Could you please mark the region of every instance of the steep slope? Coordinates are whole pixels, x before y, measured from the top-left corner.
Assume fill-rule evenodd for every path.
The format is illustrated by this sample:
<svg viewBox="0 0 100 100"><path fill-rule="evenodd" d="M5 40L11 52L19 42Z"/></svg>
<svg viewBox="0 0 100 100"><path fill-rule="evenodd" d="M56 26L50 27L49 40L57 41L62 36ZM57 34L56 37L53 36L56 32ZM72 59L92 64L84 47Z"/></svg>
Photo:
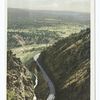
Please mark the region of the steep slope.
<svg viewBox="0 0 100 100"><path fill-rule="evenodd" d="M22 64L19 58L16 58L16 55L11 52L13 51L8 51L7 54L7 100L33 100L34 94L34 82L31 80L34 80L34 78L26 67L22 65Z"/></svg>
<svg viewBox="0 0 100 100"><path fill-rule="evenodd" d="M68 37L59 41L53 45L54 46L48 48L44 51L41 54L39 60L40 63L44 68L48 74L51 78L55 85L56 91L56 100L89 100L90 98L90 29L85 29L87 30L83 30L79 33L71 35Z"/></svg>

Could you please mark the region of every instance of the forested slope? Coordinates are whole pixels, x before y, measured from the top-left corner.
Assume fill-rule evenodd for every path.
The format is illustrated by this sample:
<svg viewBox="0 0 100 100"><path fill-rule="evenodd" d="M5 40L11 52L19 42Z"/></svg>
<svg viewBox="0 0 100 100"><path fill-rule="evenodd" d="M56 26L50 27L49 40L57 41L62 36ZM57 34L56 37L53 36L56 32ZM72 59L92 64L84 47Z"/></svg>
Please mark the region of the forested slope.
<svg viewBox="0 0 100 100"><path fill-rule="evenodd" d="M79 31L81 32L76 34L71 35L68 37L57 42L52 46L48 48L44 51L42 52L40 56L39 61L46 71L51 78L55 85L56 89L56 100L90 100L90 29L86 29L86 30Z"/></svg>

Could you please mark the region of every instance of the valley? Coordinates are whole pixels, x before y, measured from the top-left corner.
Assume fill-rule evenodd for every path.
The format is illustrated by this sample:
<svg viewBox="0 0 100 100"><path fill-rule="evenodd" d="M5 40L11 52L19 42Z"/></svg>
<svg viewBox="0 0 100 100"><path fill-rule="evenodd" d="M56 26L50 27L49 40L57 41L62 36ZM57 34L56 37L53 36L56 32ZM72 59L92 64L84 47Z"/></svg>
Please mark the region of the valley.
<svg viewBox="0 0 100 100"><path fill-rule="evenodd" d="M36 96L37 100L67 100L80 100L89 100L90 90L89 92L90 86L89 88L90 76L90 15L87 13L74 12L60 11L48 11L30 10L10 8L8 8L8 19L7 40L7 54L9 54L10 55L6 57L9 59L8 62L7 68L10 67L10 69L6 71L8 72L7 78L8 76L7 81L10 86L12 85L10 84L8 79L10 78L14 78L13 81L12 79L13 86L11 89L7 88L8 93L7 98L8 96L8 100L15 100L15 96L18 100L20 99L17 98L22 98L19 100L31 100ZM17 83L19 84L22 79L21 85L22 84L24 84L19 86L15 84L15 76L11 73L14 73L15 71L15 75L20 77ZM18 75L17 74L16 69L19 69L17 68L22 68L22 69L21 73L19 70ZM18 65L20 61L20 67L19 67L13 64L14 60ZM16 92L19 87L21 88L21 95L20 97L20 92ZM40 52L40 56L39 56L35 59L34 59L38 53L39 54ZM38 83L34 89L34 87L36 83L36 78L38 82ZM30 90L30 88L32 88L31 93L25 90ZM27 69L27 74L25 73L23 69ZM21 76L20 73L26 74L22 76ZM24 85L27 88L23 88ZM28 81L30 85L28 86ZM49 99L49 95L50 97L52 99ZM52 90L53 90L53 94L52 95ZM28 79L28 75L29 73L29 77ZM23 80L27 80L27 82ZM51 87L54 89L49 88ZM13 90L14 87L15 90Z"/></svg>

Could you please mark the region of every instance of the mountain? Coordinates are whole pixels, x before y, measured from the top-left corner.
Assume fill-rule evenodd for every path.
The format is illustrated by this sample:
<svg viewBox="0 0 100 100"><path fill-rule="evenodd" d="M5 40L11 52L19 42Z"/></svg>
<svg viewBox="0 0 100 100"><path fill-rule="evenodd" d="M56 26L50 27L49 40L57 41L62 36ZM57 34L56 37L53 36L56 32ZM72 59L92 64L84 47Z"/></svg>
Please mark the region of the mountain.
<svg viewBox="0 0 100 100"><path fill-rule="evenodd" d="M38 60L39 62L50 77L53 82L55 86L56 92L56 100L90 100L90 30L88 27L88 29L80 31L79 33L73 34L68 37L58 41L53 46L49 47L41 53L41 54Z"/></svg>
<svg viewBox="0 0 100 100"><path fill-rule="evenodd" d="M7 51L7 100L33 100L34 94L34 76L32 76L32 75L27 68L23 65L22 64L19 58L16 58L16 55L11 52L13 51Z"/></svg>

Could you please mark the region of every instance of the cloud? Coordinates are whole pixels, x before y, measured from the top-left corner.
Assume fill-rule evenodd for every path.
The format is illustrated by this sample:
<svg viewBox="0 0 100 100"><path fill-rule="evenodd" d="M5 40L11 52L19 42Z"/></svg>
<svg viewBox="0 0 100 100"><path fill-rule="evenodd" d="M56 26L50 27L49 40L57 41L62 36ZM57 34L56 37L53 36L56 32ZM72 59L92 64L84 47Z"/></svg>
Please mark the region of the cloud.
<svg viewBox="0 0 100 100"><path fill-rule="evenodd" d="M35 9L40 10L62 10L73 11L88 12L89 12L90 8L90 0L8 0L8 7L15 8L21 8L25 9L23 8L28 9L34 9L37 10Z"/></svg>

